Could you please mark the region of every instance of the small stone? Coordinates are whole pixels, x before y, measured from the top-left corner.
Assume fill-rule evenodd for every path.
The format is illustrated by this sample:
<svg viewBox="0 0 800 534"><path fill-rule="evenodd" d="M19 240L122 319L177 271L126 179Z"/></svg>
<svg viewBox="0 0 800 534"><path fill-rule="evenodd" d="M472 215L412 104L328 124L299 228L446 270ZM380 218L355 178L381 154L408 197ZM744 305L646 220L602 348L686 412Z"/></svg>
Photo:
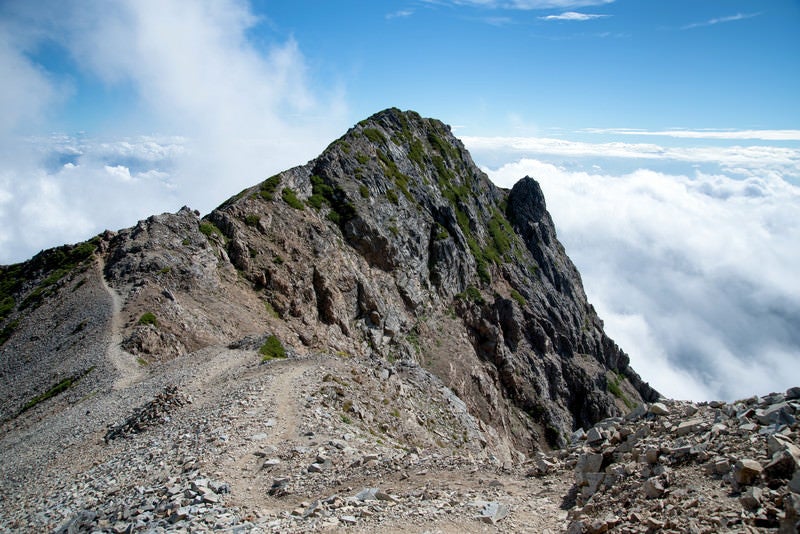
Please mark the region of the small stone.
<svg viewBox="0 0 800 534"><path fill-rule="evenodd" d="M311 463L313 464L309 465L307 469L309 473L320 473L324 471L325 469L324 464L316 463Z"/></svg>
<svg viewBox="0 0 800 534"><path fill-rule="evenodd" d="M668 415L670 412L666 405L657 401L656 403L651 404L648 411L653 414L659 416Z"/></svg>
<svg viewBox="0 0 800 534"><path fill-rule="evenodd" d="M750 487L740 496L740 501L745 508L752 510L756 510L760 505L762 497L762 492L761 488L757 487Z"/></svg>
<svg viewBox="0 0 800 534"><path fill-rule="evenodd" d="M587 473L583 474L584 481L581 490L581 496L587 501L592 495L598 491L606 476L604 473Z"/></svg>
<svg viewBox="0 0 800 534"><path fill-rule="evenodd" d="M377 500L377 494L380 490L377 488L365 488L355 495L355 498L360 501Z"/></svg>
<svg viewBox="0 0 800 534"><path fill-rule="evenodd" d="M800 493L800 470L796 470L792 478L788 484L790 490L796 493Z"/></svg>
<svg viewBox="0 0 800 534"><path fill-rule="evenodd" d="M587 531L588 525L586 520L577 520L570 523L567 529L567 534L583 534Z"/></svg>
<svg viewBox="0 0 800 534"><path fill-rule="evenodd" d="M595 443L603 440L603 436L600 430L596 427L592 427L587 433L586 438L587 443Z"/></svg>
<svg viewBox="0 0 800 534"><path fill-rule="evenodd" d="M175 522L186 519L190 516L190 507L180 507L170 517L171 521Z"/></svg>
<svg viewBox="0 0 800 534"><path fill-rule="evenodd" d="M397 498L393 497L393 496L382 491L379 490L375 492L375 498L380 501L397 502L399 502Z"/></svg>
<svg viewBox="0 0 800 534"><path fill-rule="evenodd" d="M695 433L700 430L703 424L703 419L690 419L680 423L677 428L676 432L678 436L683 436L691 433Z"/></svg>
<svg viewBox="0 0 800 534"><path fill-rule="evenodd" d="M788 389L787 390L785 394L786 399L792 400L796 399L800 399L800 387L792 387Z"/></svg>
<svg viewBox="0 0 800 534"><path fill-rule="evenodd" d="M250 437L251 440L256 441L260 441L268 438L268 434L264 433L256 433Z"/></svg>
<svg viewBox="0 0 800 534"><path fill-rule="evenodd" d="M606 521L598 519L593 521L586 526L586 534L603 534L609 531L609 525Z"/></svg>
<svg viewBox="0 0 800 534"><path fill-rule="evenodd" d="M226 483L222 482L211 481L209 484L209 488L217 494L225 494L230 493L230 485Z"/></svg>
<svg viewBox="0 0 800 534"><path fill-rule="evenodd" d="M651 499L656 498L660 498L665 493L665 489L661 481L658 477L651 477L646 480L643 487L646 497Z"/></svg>
<svg viewBox="0 0 800 534"><path fill-rule="evenodd" d="M768 450L770 455L773 455L777 452L785 449L791 446L795 447L791 439L787 437L782 434L772 434L768 436L767 441Z"/></svg>
<svg viewBox="0 0 800 534"><path fill-rule="evenodd" d="M625 419L629 421L633 421L637 420L641 417L647 413L648 408L647 404L638 404L630 413L625 416Z"/></svg>
<svg viewBox="0 0 800 534"><path fill-rule="evenodd" d="M503 519L508 515L509 509L507 505L493 501L485 503L478 517L478 519L487 524L494 524Z"/></svg>
<svg viewBox="0 0 800 534"><path fill-rule="evenodd" d="M349 515L344 515L339 517L339 520L343 523L347 525L354 525L357 523L357 519L355 516Z"/></svg>
<svg viewBox="0 0 800 534"><path fill-rule="evenodd" d="M726 459L719 459L714 462L714 469L715 473L722 475L727 474L730 470L730 462Z"/></svg>
<svg viewBox="0 0 800 534"><path fill-rule="evenodd" d="M648 464L652 465L658 463L658 459L660 450L654 447L649 447L645 452L645 458Z"/></svg>

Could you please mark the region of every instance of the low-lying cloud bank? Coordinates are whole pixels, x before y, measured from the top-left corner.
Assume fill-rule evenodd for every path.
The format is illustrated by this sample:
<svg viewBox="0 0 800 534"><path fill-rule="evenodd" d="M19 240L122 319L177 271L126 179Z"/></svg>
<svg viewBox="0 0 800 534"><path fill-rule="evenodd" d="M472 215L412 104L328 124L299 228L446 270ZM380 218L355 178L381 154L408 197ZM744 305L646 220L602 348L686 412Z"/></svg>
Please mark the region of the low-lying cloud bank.
<svg viewBox="0 0 800 534"><path fill-rule="evenodd" d="M765 160L759 164L751 155L773 151L774 147L729 147L716 150L718 154L736 154L730 159L718 158L718 172L710 175L688 165L685 173L647 170L648 159L628 160L640 167L626 172L607 173L596 165L585 170L552 163L553 151L540 150L538 157L516 157L512 162L485 169L497 185L509 187L522 176L529 175L540 181L563 244L581 272L589 297L605 322L608 333L631 355L633 367L666 396L696 399L735 398L794 386L800 373L800 291L795 270L800 263L800 189L783 176L799 176L796 151L790 148L784 161ZM518 151L499 140L473 142L465 141L480 162L484 149ZM588 154L612 168L616 164L598 147L590 147Z"/></svg>

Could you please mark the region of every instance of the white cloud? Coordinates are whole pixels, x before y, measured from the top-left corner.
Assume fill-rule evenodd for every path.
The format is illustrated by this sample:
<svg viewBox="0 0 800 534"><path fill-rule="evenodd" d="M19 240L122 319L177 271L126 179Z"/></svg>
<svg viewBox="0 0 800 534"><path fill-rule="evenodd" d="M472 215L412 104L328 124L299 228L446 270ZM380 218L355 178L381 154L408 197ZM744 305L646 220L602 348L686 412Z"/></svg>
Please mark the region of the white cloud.
<svg viewBox="0 0 800 534"><path fill-rule="evenodd" d="M514 19L507 17L485 17L481 19L484 23L497 27L502 27L510 25L515 23Z"/></svg>
<svg viewBox="0 0 800 534"><path fill-rule="evenodd" d="M536 10L553 9L566 9L609 4L616 0L424 0L425 2L433 4L441 4L464 5L487 8L496 9Z"/></svg>
<svg viewBox="0 0 800 534"><path fill-rule="evenodd" d="M746 14L738 13L736 15L713 18L703 22L689 24L682 27L683 30L713 25L752 18L760 15L762 13L759 12L755 13L750 13Z"/></svg>
<svg viewBox="0 0 800 534"><path fill-rule="evenodd" d="M176 187L176 178L164 169L171 169L170 156L176 151L168 145L157 149L152 138L128 139L118 142L95 142L90 139L77 140L60 137L51 139L34 139L27 145L19 145L21 155L42 155L33 160L7 160L0 170L0 249L0 263L25 259L42 249L63 243L73 243L84 240L107 228L114 230L134 224L137 219L165 211L175 211L183 204L185 192ZM155 157L161 151L163 159Z"/></svg>
<svg viewBox="0 0 800 534"><path fill-rule="evenodd" d="M581 131L589 133L622 135L643 136L653 136L692 139L750 140L785 141L800 141L800 130L718 130L710 129L694 130L674 129L653 131L629 128L588 128Z"/></svg>
<svg viewBox="0 0 800 534"><path fill-rule="evenodd" d="M793 386L800 371L800 287L796 282L796 266L800 261L800 188L771 173L740 180L725 174L672 174L643 169L618 175L570 170L534 159L524 158L487 172L497 184L507 187L526 174L540 181L562 242L581 273L589 297L605 321L607 332L630 354L633 367L656 388L668 396L702 399L719 398L731 399Z"/></svg>
<svg viewBox="0 0 800 534"><path fill-rule="evenodd" d="M43 247L82 239L104 229L132 226L139 219L159 211L175 211L186 204L205 213L227 197L273 173L312 158L348 127L341 90L334 88L328 93L314 92L299 44L290 39L269 47L248 42L248 33L258 21L243 0L183 2L175 0L128 0L87 2L21 3L10 5L2 22L11 39L0 42L0 73L11 70L15 76L5 76L0 95L9 97L0 116L0 126L15 143L5 143L0 151L0 191L13 199L0 205L0 223L31 229L34 239L21 230L0 235L0 263L23 260ZM20 127L63 97L66 86L31 62L25 52L43 41L60 44L87 75L102 78L111 90L119 86L130 87L135 99L129 103L155 131L169 132L170 137L87 139L65 136L19 140ZM36 218L32 207L47 184L48 211L55 219L74 221L80 212L82 224L49 225ZM83 201L78 194L103 200ZM122 210L107 207L124 203Z"/></svg>
<svg viewBox="0 0 800 534"><path fill-rule="evenodd" d="M59 90L66 90L55 86L43 70L31 64L17 44L17 37L0 16L0 77L3 81L0 87L0 142L7 142L8 137L13 133L21 130L26 131L30 123L38 124L46 110L59 101Z"/></svg>
<svg viewBox="0 0 800 534"><path fill-rule="evenodd" d="M104 166L104 168L109 175L120 180L127 182L132 180L131 176L130 171L127 167L120 165L115 166Z"/></svg>
<svg viewBox="0 0 800 534"><path fill-rule="evenodd" d="M569 21L584 21L601 18L607 17L609 15L599 14L588 14L576 12L565 12L558 15L551 15L540 17L540 19L550 21L554 20Z"/></svg>
<svg viewBox="0 0 800 534"><path fill-rule="evenodd" d="M668 147L650 143L624 143L620 142L592 143L561 139L534 137L487 137L465 136L461 139L470 151L481 153L491 152L504 155L509 158L535 155L553 155L577 158L617 158L633 160L647 160L710 163L717 164L729 171L751 175L769 172L789 177L800 177L800 148L773 146L710 146Z"/></svg>
<svg viewBox="0 0 800 534"><path fill-rule="evenodd" d="M408 9L403 9L386 14L385 19L403 18L407 18L413 15L415 11Z"/></svg>

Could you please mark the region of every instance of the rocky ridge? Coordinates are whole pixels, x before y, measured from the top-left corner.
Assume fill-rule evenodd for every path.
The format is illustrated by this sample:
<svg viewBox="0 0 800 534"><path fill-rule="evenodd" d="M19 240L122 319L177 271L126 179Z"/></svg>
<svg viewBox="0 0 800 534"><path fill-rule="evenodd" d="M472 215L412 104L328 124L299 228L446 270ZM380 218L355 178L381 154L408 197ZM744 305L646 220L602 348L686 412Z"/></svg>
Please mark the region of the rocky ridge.
<svg viewBox="0 0 800 534"><path fill-rule="evenodd" d="M148 365L267 330L298 352L324 351L416 361L442 378L480 419L497 426L501 435L529 453L545 445L564 445L571 431L658 395L630 367L628 357L603 332L602 323L586 299L578 273L558 241L539 185L525 177L509 191L495 188L444 123L391 108L362 121L308 164L285 171L239 193L203 219L189 209L150 218L129 229L106 233L57 255L47 250L27 264L5 268L8 336L1 348L3 376L25 377L26 387L5 387L2 417L7 419L30 394L75 371L77 361L84 361L80 370L107 365L105 333L114 298L120 301L121 348ZM29 366L20 355L37 352L43 365ZM58 333L47 341L38 332L43 330ZM23 306L36 293L35 306ZM111 288L112 303L102 285ZM81 320L89 309L97 313Z"/></svg>

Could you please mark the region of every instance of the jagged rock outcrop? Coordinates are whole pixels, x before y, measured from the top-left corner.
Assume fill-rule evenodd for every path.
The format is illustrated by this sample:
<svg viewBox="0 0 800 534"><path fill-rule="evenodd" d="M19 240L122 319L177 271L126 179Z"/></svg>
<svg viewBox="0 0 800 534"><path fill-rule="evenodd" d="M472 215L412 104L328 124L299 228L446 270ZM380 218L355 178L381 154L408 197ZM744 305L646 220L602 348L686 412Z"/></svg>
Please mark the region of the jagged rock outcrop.
<svg viewBox="0 0 800 534"><path fill-rule="evenodd" d="M416 361L442 378L466 403L470 411L527 452L546 444L563 445L571 432L658 396L630 367L628 357L604 334L602 323L585 297L579 274L560 244L538 183L526 176L509 191L493 186L446 124L392 108L360 122L308 164L287 170L239 193L203 219L189 209L148 218L133 228L95 237L96 254L108 285L122 297L122 347L147 362L162 361L212 345L270 331L300 353L315 350ZM31 327L23 312L12 306L8 320L18 321L1 350L7 368ZM15 299L26 292L16 288Z"/></svg>
<svg viewBox="0 0 800 534"><path fill-rule="evenodd" d="M317 346L333 339L358 353L375 352L385 357L415 358L439 374L487 421L497 422L524 447L532 447L530 435L561 444L567 431L615 413L656 393L631 370L627 356L603 333L602 323L586 299L579 275L558 240L539 185L526 176L509 192L494 186L472 161L464 147L441 122L390 109L361 122L309 164L280 174L256 187L244 191L208 216L227 238L230 258L245 256L241 243L246 243L248 258L235 262L243 275L257 287L263 287L265 300L287 321L327 325L327 330L306 344Z"/></svg>

